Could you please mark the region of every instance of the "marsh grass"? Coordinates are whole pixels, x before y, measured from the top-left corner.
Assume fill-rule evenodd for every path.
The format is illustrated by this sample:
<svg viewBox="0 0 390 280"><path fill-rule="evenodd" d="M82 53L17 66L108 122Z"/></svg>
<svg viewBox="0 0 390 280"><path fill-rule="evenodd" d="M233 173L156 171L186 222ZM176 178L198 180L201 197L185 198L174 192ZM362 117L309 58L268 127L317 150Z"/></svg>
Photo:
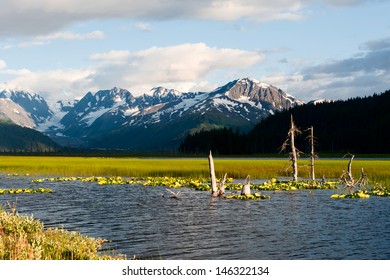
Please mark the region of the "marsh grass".
<svg viewBox="0 0 390 280"><path fill-rule="evenodd" d="M20 216L16 211L8 212L1 208L0 211L0 259L7 260L87 260L110 259L125 259L121 254L116 256L107 254L103 255L98 252L105 240L84 236L77 232L70 232L63 229L53 228L45 228L43 224L38 220L34 219L33 216Z"/></svg>
<svg viewBox="0 0 390 280"><path fill-rule="evenodd" d="M17 156L0 156L0 173L16 173L36 175L75 176L112 176L135 177L161 177L165 176L174 177L192 177L205 178L209 176L207 157L203 158L130 158L74 157ZM288 159L247 159L235 158L229 159L215 158L216 177L220 177L227 172L229 177L244 179L248 174L253 179L267 179L277 177L291 177L291 168ZM390 185L390 160L360 160L355 158L352 168L354 176L359 177L362 166L372 184ZM347 169L348 160L344 159L336 160L321 159L316 161L316 178L325 177L329 179L339 178L343 170ZM310 160L301 158L298 162L299 178L310 178Z"/></svg>

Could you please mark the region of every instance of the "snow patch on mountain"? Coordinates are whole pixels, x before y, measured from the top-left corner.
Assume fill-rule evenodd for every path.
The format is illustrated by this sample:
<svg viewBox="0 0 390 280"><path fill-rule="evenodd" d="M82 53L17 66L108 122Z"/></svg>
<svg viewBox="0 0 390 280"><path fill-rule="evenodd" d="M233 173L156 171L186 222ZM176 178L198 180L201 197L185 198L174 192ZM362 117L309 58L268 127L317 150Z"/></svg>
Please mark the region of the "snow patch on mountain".
<svg viewBox="0 0 390 280"><path fill-rule="evenodd" d="M82 117L83 122L84 122L89 126L93 124L96 120L104 114L112 110L112 108L102 108L95 110L88 113Z"/></svg>
<svg viewBox="0 0 390 280"><path fill-rule="evenodd" d="M259 109L262 109L263 107L261 103L259 101L256 105L256 102L251 101L249 97L247 96L242 96L236 100L238 100L238 101L242 103L246 103L253 107L255 107Z"/></svg>
<svg viewBox="0 0 390 280"><path fill-rule="evenodd" d="M183 112L188 110L194 106L198 103L204 100L209 97L208 93L198 93L193 96L186 96L180 100L182 101L176 105L172 108L172 110L177 111L181 110Z"/></svg>
<svg viewBox="0 0 390 280"><path fill-rule="evenodd" d="M140 114L140 112L139 107L132 107L134 108L129 108L124 111L124 115L127 116L135 116L139 114Z"/></svg>
<svg viewBox="0 0 390 280"><path fill-rule="evenodd" d="M217 106L222 106L226 108L226 109L230 111L237 106L237 103L236 103L231 100L227 98L225 98L219 97L221 98L216 98L213 100L213 104Z"/></svg>

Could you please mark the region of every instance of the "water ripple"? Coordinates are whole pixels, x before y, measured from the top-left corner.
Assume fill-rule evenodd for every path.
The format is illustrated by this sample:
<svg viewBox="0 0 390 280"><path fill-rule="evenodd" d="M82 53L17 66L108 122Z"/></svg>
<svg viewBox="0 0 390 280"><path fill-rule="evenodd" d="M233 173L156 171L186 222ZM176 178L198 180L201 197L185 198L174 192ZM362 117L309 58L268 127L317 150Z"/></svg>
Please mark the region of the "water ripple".
<svg viewBox="0 0 390 280"><path fill-rule="evenodd" d="M17 208L20 214L32 214L47 226L56 226L79 231L83 234L107 239L111 241L105 249L125 254L130 257L134 255L147 258L161 259L390 259L390 202L388 198L371 197L365 200L330 200L331 191L298 191L294 192L264 193L272 196L270 200L256 201L227 200L210 197L209 193L185 189L181 191L179 200L170 198L162 187L124 186L100 186L93 183L71 182L60 182L41 186L53 188L54 193L29 195L22 194L18 196ZM9 186L32 187L27 178L2 178L2 185ZM15 200L15 196L1 195L0 204Z"/></svg>

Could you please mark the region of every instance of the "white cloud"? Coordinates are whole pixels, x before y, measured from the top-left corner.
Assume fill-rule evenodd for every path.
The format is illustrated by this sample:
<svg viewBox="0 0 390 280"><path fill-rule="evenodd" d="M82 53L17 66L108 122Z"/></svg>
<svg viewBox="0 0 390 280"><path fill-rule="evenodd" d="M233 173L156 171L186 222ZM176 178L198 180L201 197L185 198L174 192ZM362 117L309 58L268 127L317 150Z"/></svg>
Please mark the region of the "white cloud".
<svg viewBox="0 0 390 280"><path fill-rule="evenodd" d="M33 40L31 41L25 41L20 43L14 44L8 44L3 46L2 49L7 50L5 49L24 48L30 48L34 47L43 46L50 44L50 42L48 41L41 41Z"/></svg>
<svg viewBox="0 0 390 280"><path fill-rule="evenodd" d="M62 98L54 95L67 91L77 96L83 95L88 91L110 88L117 86L131 90L136 95L140 95L157 86L164 86L177 89L181 91L209 89L213 86L206 82L210 75L221 72L230 71L235 72L249 68L262 60L262 55L254 51L247 51L236 49L218 48L210 47L201 42L197 44L185 44L166 47L154 47L134 52L123 50L115 50L105 53L96 53L90 56L91 65L83 69L56 70L41 72L32 72L28 70L0 70L0 74L6 74L16 76L7 82L8 87L20 87L43 93L44 96L52 100Z"/></svg>
<svg viewBox="0 0 390 280"><path fill-rule="evenodd" d="M109 64L112 64L123 63L129 58L131 53L129 51L125 50L113 50L107 53L96 53L91 55L90 58L92 60L97 60L101 61L106 62Z"/></svg>
<svg viewBox="0 0 390 280"><path fill-rule="evenodd" d="M320 0L323 2L329 5L336 6L348 6L357 5L366 2L383 2L387 0ZM313 2L312 0L311 2Z"/></svg>
<svg viewBox="0 0 390 280"><path fill-rule="evenodd" d="M31 71L27 69L24 68L22 69L15 70L11 69L7 69L1 70L0 68L0 74L3 74L13 76L22 76L26 75L31 74Z"/></svg>
<svg viewBox="0 0 390 280"><path fill-rule="evenodd" d="M65 32L59 32L43 36L40 36L36 37L36 40L56 40L60 39L67 40L89 40L100 39L104 39L105 37L104 33L101 31L97 30L92 32L87 33L83 33Z"/></svg>
<svg viewBox="0 0 390 280"><path fill-rule="evenodd" d="M271 1L265 0L194 0L190 1L174 0L151 0L147 1L141 0L130 1L126 0L59 0L55 1L49 0L3 0L0 11L0 36L33 36L39 34L48 34L64 28L78 22L97 20L125 18L139 20L155 20L198 19L230 21L244 18L257 21L284 20L296 20L302 18L305 5L311 1L305 0L275 0ZM150 30L150 24L142 22L137 27L145 30Z"/></svg>
<svg viewBox="0 0 390 280"><path fill-rule="evenodd" d="M7 65L5 61L0 59L0 70L6 68Z"/></svg>
<svg viewBox="0 0 390 280"><path fill-rule="evenodd" d="M0 12L0 36L30 36L38 34L46 34L62 29L75 23L94 20L115 19L122 18L144 20L154 20L197 19L230 21L244 18L256 21L289 20L298 20L305 17L305 8L319 2L333 6L348 6L360 4L366 2L383 2L387 0L257 0L189 0L185 1L179 0L151 0L147 1L141 0L85 0L81 1L77 0L2 0ZM139 29L150 30L150 25L140 24Z"/></svg>
<svg viewBox="0 0 390 280"><path fill-rule="evenodd" d="M10 80L6 83L0 84L0 88L21 88L26 90L38 92L48 100L48 102L54 102L64 98L63 92L68 92L71 98L84 94L88 91L97 89L91 85L89 77L94 74L93 69L80 69L56 70L41 72L35 72L25 69L19 70L7 70L9 75L14 74L15 78ZM4 71L0 71L1 74Z"/></svg>
<svg viewBox="0 0 390 280"><path fill-rule="evenodd" d="M150 23L144 22L140 22L136 24L135 23L135 27L140 30L145 32L149 32L152 31L152 25Z"/></svg>
<svg viewBox="0 0 390 280"><path fill-rule="evenodd" d="M388 37L381 39L364 43L361 48L367 51L349 58L337 60L308 67L300 67L295 74L276 74L263 77L268 83L273 83L293 95L306 101L317 98L321 98L338 100L358 96L365 96L386 91L390 89L390 42Z"/></svg>
<svg viewBox="0 0 390 280"><path fill-rule="evenodd" d="M93 80L97 84L110 81L119 81L129 87L134 87L139 85L143 85L150 88L158 85L167 84L190 84L203 79L215 71L221 71L241 69L247 68L262 60L262 56L256 52L247 51L235 49L213 48L202 43L196 44L185 44L167 47L154 47L136 52L120 51L112 51L108 53L98 54L91 55L91 59L98 60L97 70Z"/></svg>
<svg viewBox="0 0 390 280"><path fill-rule="evenodd" d="M86 33L62 32L53 33L43 36L36 36L30 40L18 43L10 44L5 45L1 47L2 49L23 48L29 48L38 46L42 46L51 44L55 40L65 40L69 41L92 40L103 39L106 37L102 31L92 31L94 32Z"/></svg>

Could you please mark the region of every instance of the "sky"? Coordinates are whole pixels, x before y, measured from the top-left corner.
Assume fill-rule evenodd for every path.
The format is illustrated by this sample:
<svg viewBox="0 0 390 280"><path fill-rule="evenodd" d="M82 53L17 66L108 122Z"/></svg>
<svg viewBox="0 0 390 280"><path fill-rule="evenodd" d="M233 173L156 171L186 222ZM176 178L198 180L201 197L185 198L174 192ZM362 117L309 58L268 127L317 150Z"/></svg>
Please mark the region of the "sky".
<svg viewBox="0 0 390 280"><path fill-rule="evenodd" d="M316 99L347 99L351 97L372 95L390 89L390 0L187 0L82 0L2 0L0 12L0 89L22 89L37 92L51 102L82 97L85 93L116 87L128 89L135 97L148 92L153 88L159 86L182 91L209 91L236 79L249 77L280 88L299 99L307 102Z"/></svg>

